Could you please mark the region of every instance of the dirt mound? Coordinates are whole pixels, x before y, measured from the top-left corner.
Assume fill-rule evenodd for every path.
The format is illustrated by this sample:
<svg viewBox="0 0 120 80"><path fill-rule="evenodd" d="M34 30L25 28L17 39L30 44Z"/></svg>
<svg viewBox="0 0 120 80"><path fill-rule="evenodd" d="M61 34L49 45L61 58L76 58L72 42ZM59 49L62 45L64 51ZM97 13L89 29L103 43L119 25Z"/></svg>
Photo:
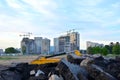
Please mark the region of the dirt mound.
<svg viewBox="0 0 120 80"><path fill-rule="evenodd" d="M21 63L10 66L0 66L0 80L120 80L120 57L119 57L114 58L116 59L106 58L102 56L93 56L89 55L85 56L77 56L73 54L67 56L67 59L60 59L62 60L58 63L52 63L39 65L35 65L26 63ZM54 79L51 79L51 77L54 77Z"/></svg>

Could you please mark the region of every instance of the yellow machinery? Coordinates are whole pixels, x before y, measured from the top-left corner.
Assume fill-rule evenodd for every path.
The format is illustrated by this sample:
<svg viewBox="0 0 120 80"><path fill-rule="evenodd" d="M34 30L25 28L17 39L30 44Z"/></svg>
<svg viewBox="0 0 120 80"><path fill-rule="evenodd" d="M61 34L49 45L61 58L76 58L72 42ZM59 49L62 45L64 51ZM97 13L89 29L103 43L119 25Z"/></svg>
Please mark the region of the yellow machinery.
<svg viewBox="0 0 120 80"><path fill-rule="evenodd" d="M58 54L47 56L38 57L36 60L31 61L31 64L42 64L53 63L57 63L62 59L60 58L54 58L52 57L63 55L67 54L65 53L60 53L62 54Z"/></svg>
<svg viewBox="0 0 120 80"><path fill-rule="evenodd" d="M54 58L52 57L64 55L67 53L60 53L62 54L57 54L49 56L38 57L36 60L31 61L31 64L42 64L53 63L57 63L62 59L60 58ZM79 56L83 55L77 50L75 50L74 53L75 55Z"/></svg>
<svg viewBox="0 0 120 80"><path fill-rule="evenodd" d="M82 56L82 53L81 55L80 51L76 50L73 52L78 56Z"/></svg>
<svg viewBox="0 0 120 80"><path fill-rule="evenodd" d="M56 63L60 61L60 59L58 58L49 58L41 57L41 58L37 60L34 60L30 63L33 64L43 64L52 63Z"/></svg>

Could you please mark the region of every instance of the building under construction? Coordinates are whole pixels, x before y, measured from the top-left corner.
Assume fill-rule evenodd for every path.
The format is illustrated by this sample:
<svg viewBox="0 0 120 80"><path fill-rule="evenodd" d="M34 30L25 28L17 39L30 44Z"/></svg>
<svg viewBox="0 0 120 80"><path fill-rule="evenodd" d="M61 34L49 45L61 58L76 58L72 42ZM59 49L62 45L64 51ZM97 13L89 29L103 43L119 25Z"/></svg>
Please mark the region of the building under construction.
<svg viewBox="0 0 120 80"><path fill-rule="evenodd" d="M54 38L54 43L55 53L61 53L65 52L69 53L70 52L74 52L74 50L80 50L80 36L78 32L68 32L68 33L57 38Z"/></svg>
<svg viewBox="0 0 120 80"><path fill-rule="evenodd" d="M42 37L35 37L34 39L30 39L26 37L22 39L21 44L22 53L25 54L49 54L50 50L50 39L45 38L44 40Z"/></svg>

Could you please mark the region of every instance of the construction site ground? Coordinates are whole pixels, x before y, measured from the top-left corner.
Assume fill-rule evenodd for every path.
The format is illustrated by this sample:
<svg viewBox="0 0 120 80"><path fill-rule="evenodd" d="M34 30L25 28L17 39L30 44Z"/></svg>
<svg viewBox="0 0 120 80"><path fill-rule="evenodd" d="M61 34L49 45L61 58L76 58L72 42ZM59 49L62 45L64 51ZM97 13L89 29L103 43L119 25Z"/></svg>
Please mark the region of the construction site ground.
<svg viewBox="0 0 120 80"><path fill-rule="evenodd" d="M38 57L44 56L42 55L36 55L30 56L32 55L26 56L4 56L0 57L0 80L120 80L120 56L116 56L115 58L110 58L100 55L92 55L86 54L79 56L78 56L74 54L66 54L68 55L57 56L57 58L64 58L59 61L60 62L55 63L37 64L27 64L34 60L39 58ZM48 58L50 58L50 56L44 55ZM54 58L56 58L55 56ZM16 63L18 64L15 64ZM14 65L11 65L12 64ZM9 66L10 65L12 66Z"/></svg>
<svg viewBox="0 0 120 80"><path fill-rule="evenodd" d="M8 66L12 64L13 63L22 63L26 62L30 63L33 59L34 60L40 56L43 56L41 55L26 55L22 56L0 56L0 65ZM64 56L57 56L57 58L62 58L66 56ZM55 56L54 58L56 58Z"/></svg>

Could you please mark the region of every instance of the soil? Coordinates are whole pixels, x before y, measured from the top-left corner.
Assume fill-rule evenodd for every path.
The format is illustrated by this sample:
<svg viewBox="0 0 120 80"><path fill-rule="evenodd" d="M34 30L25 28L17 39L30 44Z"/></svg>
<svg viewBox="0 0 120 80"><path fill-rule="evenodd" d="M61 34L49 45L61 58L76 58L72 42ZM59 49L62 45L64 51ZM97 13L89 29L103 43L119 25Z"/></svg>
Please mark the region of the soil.
<svg viewBox="0 0 120 80"><path fill-rule="evenodd" d="M8 66L12 64L13 63L22 63L26 62L30 63L30 62L38 57L38 55L33 55L35 56L4 56L4 59L0 59L0 65ZM12 59L7 59L8 57ZM5 58L6 58L6 59L5 60Z"/></svg>

